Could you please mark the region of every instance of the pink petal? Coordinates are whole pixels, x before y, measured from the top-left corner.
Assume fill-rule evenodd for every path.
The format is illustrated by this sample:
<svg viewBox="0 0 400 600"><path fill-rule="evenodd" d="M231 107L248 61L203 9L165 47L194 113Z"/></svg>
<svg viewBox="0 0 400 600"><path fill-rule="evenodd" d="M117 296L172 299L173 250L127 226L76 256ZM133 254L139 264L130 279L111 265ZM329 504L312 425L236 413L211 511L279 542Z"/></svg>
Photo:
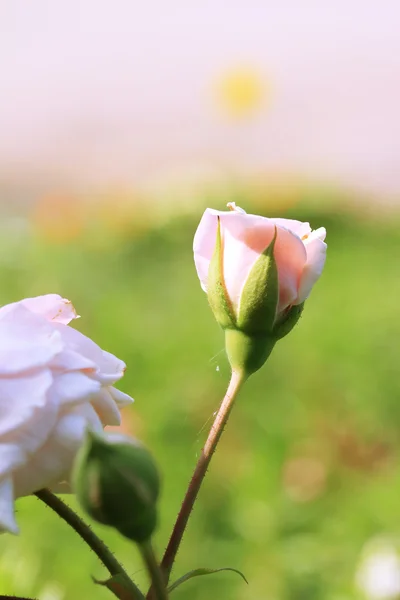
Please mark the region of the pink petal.
<svg viewBox="0 0 400 600"><path fill-rule="evenodd" d="M275 255L278 271L279 288L280 292L279 297L278 313L282 311L295 301L298 295L298 291L302 274L307 258L306 251L303 243L297 235L285 228L279 227L275 248Z"/></svg>
<svg viewBox="0 0 400 600"><path fill-rule="evenodd" d="M304 236L308 236L311 232L311 228L309 222L302 222L295 220L291 219L277 218L270 218L275 224L288 230L294 232L301 240Z"/></svg>
<svg viewBox="0 0 400 600"><path fill-rule="evenodd" d="M260 255L269 245L274 237L275 227L269 219L235 212L225 213L221 219L221 224L223 244L223 271L226 288L234 309L238 307L243 287L254 264Z"/></svg>
<svg viewBox="0 0 400 600"><path fill-rule="evenodd" d="M321 275L325 263L327 246L323 240L325 239L326 232L324 228L320 228L309 236L305 242L304 241L307 254L307 262L304 269L300 283L298 298L296 303L298 304L304 301L309 295L314 285Z"/></svg>
<svg viewBox="0 0 400 600"><path fill-rule="evenodd" d="M254 215L236 212L223 212L206 209L195 236L194 245L194 251L196 267L203 289L207 289L207 278L210 261L215 247L217 227L217 217L220 217L224 259L223 268L226 287L234 309L237 309L243 287L254 263L262 252L266 249L273 239L276 224L278 225L275 257L277 262L280 291L280 297L278 311L282 310L297 298L301 274L306 262L306 253L304 245L299 236L293 233L293 229L306 232L310 231L309 225L294 221L282 219L271 219Z"/></svg>

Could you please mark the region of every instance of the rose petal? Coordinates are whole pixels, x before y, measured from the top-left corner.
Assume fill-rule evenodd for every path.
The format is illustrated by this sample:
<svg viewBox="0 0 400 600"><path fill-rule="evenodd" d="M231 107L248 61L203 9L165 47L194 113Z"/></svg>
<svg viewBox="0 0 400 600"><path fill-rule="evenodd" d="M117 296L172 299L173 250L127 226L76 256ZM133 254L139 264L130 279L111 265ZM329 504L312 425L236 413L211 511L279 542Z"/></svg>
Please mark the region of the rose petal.
<svg viewBox="0 0 400 600"><path fill-rule="evenodd" d="M13 482L11 478L7 478L0 481L0 530L6 531L10 533L17 534L20 532L14 516L14 497Z"/></svg>
<svg viewBox="0 0 400 600"><path fill-rule="evenodd" d="M310 235L311 231L310 223L306 222L303 222L291 219L277 218L271 218L271 222L272 221L279 226L289 230L294 233L301 239L306 236Z"/></svg>
<svg viewBox="0 0 400 600"><path fill-rule="evenodd" d="M278 311L282 310L297 298L301 274L306 262L306 252L303 243L300 238L293 230L306 234L311 231L309 225L292 220L280 219L269 219L264 217L248 214L235 212L223 212L207 209L203 215L195 235L194 244L194 254L196 267L203 289L207 290L207 278L210 261L215 248L218 217L220 218L224 258L223 269L226 288L234 309L237 309L243 287L254 263L271 242L275 232L275 226L278 225L275 253L279 275L280 295Z"/></svg>
<svg viewBox="0 0 400 600"><path fill-rule="evenodd" d="M23 306L31 312L44 317L47 321L56 322L67 324L74 319L79 318L71 302L56 294L48 294L40 296L26 299L5 306L0 309L0 319L3 312L7 312L17 306Z"/></svg>
<svg viewBox="0 0 400 600"><path fill-rule="evenodd" d="M13 310L3 315L0 321L0 376L7 376L45 366L63 349L64 345L60 335L42 319L31 313L25 308L21 306L16 306Z"/></svg>
<svg viewBox="0 0 400 600"><path fill-rule="evenodd" d="M305 246L307 253L307 262L304 269L300 283L297 303L303 302L309 295L312 288L321 275L325 263L327 246L324 241L326 233L324 228L321 228L314 232L305 242Z"/></svg>
<svg viewBox="0 0 400 600"><path fill-rule="evenodd" d="M101 392L101 383L78 371L77 372L61 373L54 377L53 383L49 391L49 398L52 399L61 406L79 404L82 402L88 402L97 394Z"/></svg>
<svg viewBox="0 0 400 600"><path fill-rule="evenodd" d="M195 264L196 268L203 290L207 292L207 282L209 266L216 245L217 223L217 216L223 213L207 208L203 215L194 237L193 248Z"/></svg>
<svg viewBox="0 0 400 600"><path fill-rule="evenodd" d="M44 487L50 487L68 478L77 451L81 445L88 426L95 431L102 431L102 426L100 420L90 403L76 407L61 417L48 440L34 455L27 464L14 472L14 485L15 497L24 496Z"/></svg>
<svg viewBox="0 0 400 600"><path fill-rule="evenodd" d="M15 444L0 443L0 480L2 480L16 469L26 463L26 455L24 451L19 447Z"/></svg>
<svg viewBox="0 0 400 600"><path fill-rule="evenodd" d="M118 406L118 407L123 408L121 407L127 406L133 403L135 401L132 397L118 389L114 387L109 387L108 390L110 392Z"/></svg>
<svg viewBox="0 0 400 600"><path fill-rule="evenodd" d="M115 401L108 388L103 388L100 393L98 393L91 403L104 426L118 426L121 422L121 418L119 410Z"/></svg>
<svg viewBox="0 0 400 600"><path fill-rule="evenodd" d="M71 302L57 294L48 294L32 298L24 299L20 303L34 313L45 317L48 321L66 324L70 323L74 319L79 318Z"/></svg>
<svg viewBox="0 0 400 600"><path fill-rule="evenodd" d="M51 413L47 393L52 384L53 380L50 370L43 370L35 373L13 378L0 378L0 436L2 441L4 436L23 426L35 416L42 415L44 421L47 417L47 413Z"/></svg>
<svg viewBox="0 0 400 600"><path fill-rule="evenodd" d="M83 370L87 373L96 371L97 367L95 363L77 352L68 349L64 349L49 362L49 366L52 370L61 372L74 371L79 371ZM58 331L56 335L60 335Z"/></svg>
<svg viewBox="0 0 400 600"><path fill-rule="evenodd" d="M307 257L306 251L303 243L299 237L291 231L287 229L279 227L274 252L278 271L279 291L279 302L277 312L280 312L296 301L300 284L302 274L306 263Z"/></svg>
<svg viewBox="0 0 400 600"><path fill-rule="evenodd" d="M91 375L103 384L112 384L121 379L125 371L126 367L125 363L110 353L103 350L90 339L78 331L70 327L59 324L54 324L53 328L61 334L61 338L68 349L81 355L96 365L96 371Z"/></svg>
<svg viewBox="0 0 400 600"><path fill-rule="evenodd" d="M240 212L225 212L206 209L195 235L194 242L194 258L197 271L202 287L206 292L209 266L216 244L218 217L220 218L224 262L223 269L224 278L227 291L233 305L237 306L243 284L260 251L268 246L274 235L274 228L268 219ZM259 227L257 234L253 236L248 233L257 226Z"/></svg>

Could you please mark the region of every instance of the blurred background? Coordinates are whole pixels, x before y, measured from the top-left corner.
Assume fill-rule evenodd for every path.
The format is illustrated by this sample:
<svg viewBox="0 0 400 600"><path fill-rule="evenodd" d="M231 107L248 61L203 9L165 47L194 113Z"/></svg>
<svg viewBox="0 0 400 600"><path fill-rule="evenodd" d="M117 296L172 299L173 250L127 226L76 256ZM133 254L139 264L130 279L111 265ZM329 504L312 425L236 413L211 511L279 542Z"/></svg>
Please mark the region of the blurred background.
<svg viewBox="0 0 400 600"><path fill-rule="evenodd" d="M188 481L229 376L222 338L198 283L192 259L192 237L205 206L222 209L231 200L249 212L300 219L327 228L329 249L326 269L309 302L299 327L277 346L268 364L250 380L238 403L200 495L175 568L176 578L193 567L234 567L245 572L249 585L230 572L191 581L174 593L175 599L268 600L339 600L400 598L400 383L399 378L400 294L400 5L398 0L305 0L209 2L71 0L67 2L0 0L0 301L4 304L27 296L56 292L72 300L82 318L76 326L129 365L121 387L137 399L133 407L125 410L123 428L144 441L154 451L164 479L157 549L162 553ZM89 575L106 576L96 558L57 517L32 497L17 501L20 537L0 537L0 592L49 600L110 597L106 589L94 588ZM147 579L137 553L122 538L96 526L141 585Z"/></svg>

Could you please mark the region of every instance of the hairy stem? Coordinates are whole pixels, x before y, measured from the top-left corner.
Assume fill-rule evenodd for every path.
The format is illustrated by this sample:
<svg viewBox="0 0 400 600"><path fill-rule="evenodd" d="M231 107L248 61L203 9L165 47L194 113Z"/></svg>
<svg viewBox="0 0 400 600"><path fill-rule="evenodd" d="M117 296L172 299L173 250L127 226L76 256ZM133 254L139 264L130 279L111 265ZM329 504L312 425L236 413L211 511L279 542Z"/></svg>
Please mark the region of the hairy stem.
<svg viewBox="0 0 400 600"><path fill-rule="evenodd" d="M93 551L108 570L111 575L122 574L128 578L128 576L121 565L106 545L93 531L85 521L57 496L47 489L42 489L35 493L35 495L61 517L67 524L71 526Z"/></svg>
<svg viewBox="0 0 400 600"><path fill-rule="evenodd" d="M157 600L168 600L168 594L166 588L166 582L162 571L157 561L150 541L140 544L139 547L151 580L152 597Z"/></svg>
<svg viewBox="0 0 400 600"><path fill-rule="evenodd" d="M244 374L233 370L231 379L225 396L221 404L210 431L206 442L196 466L185 496L168 544L161 565L167 582L169 577L192 510L212 457L215 451L224 429L236 398L246 378ZM151 598L150 594L147 598Z"/></svg>

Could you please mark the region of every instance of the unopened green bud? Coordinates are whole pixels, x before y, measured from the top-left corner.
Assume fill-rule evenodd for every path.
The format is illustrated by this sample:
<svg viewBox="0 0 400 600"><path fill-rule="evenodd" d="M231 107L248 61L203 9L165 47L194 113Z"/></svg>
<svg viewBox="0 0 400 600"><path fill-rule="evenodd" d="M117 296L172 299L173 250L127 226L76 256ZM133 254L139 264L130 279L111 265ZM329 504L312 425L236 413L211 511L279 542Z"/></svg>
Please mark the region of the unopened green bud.
<svg viewBox="0 0 400 600"><path fill-rule="evenodd" d="M113 527L130 540L141 543L150 538L156 526L157 520L157 503L160 487L159 474L154 461L148 450L131 438L120 436L103 436L89 432L86 440L79 452L75 464L73 476L73 483L78 500L85 511L95 520L103 524Z"/></svg>

